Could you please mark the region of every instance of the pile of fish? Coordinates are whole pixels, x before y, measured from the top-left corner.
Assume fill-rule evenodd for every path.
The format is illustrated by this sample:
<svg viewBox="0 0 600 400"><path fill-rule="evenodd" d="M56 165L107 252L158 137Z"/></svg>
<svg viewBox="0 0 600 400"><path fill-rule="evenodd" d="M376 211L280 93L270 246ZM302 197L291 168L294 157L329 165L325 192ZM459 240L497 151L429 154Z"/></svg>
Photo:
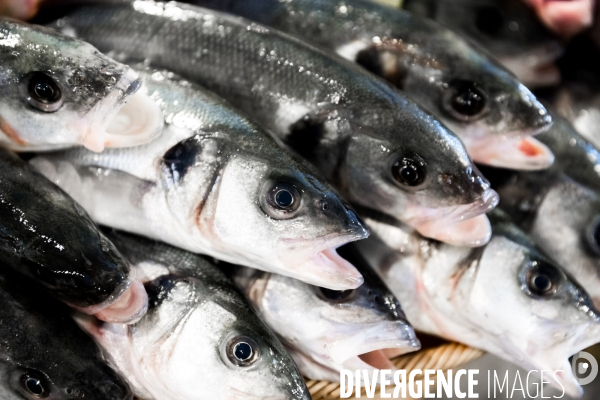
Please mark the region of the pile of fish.
<svg viewBox="0 0 600 400"><path fill-rule="evenodd" d="M562 370L556 381L573 397L583 393L567 362L570 356L600 340L600 204L600 79L563 81L553 63L564 50L520 0L406 0L404 9L392 9L364 0L192 0L187 3L135 0L79 4L42 13L36 25L0 18L0 248L3 267L0 271L0 398L5 399L231 399L310 399L304 378L338 381L340 369L395 369L389 358L418 350L422 332L480 348L531 370ZM559 84L557 89L543 89L544 104L527 88Z"/></svg>

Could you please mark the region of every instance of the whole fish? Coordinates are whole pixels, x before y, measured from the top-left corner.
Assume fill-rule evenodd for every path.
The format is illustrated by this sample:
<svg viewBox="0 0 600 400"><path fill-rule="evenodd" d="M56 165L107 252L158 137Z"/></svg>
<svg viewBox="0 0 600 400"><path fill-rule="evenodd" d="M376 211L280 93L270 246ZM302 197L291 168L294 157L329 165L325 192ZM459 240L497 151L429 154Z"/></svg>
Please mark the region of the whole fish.
<svg viewBox="0 0 600 400"><path fill-rule="evenodd" d="M87 313L97 313L99 318L115 321L126 322L141 316L145 310L147 298L142 285L130 279L130 269L127 262L110 242L98 229L86 213L74 200L15 155L0 148L0 255L6 265L31 278L46 288L58 299Z"/></svg>
<svg viewBox="0 0 600 400"><path fill-rule="evenodd" d="M227 271L259 315L276 333L295 360L304 376L318 380L339 381L341 369L357 370L396 369L383 352L392 352L397 355L418 350L420 345L413 329L407 321L399 303L382 281L367 265L355 262L365 279L364 284L355 290L336 291L315 287L291 278L237 266L229 266ZM354 256L356 251L346 246L340 252Z"/></svg>
<svg viewBox="0 0 600 400"><path fill-rule="evenodd" d="M137 75L128 67L105 56L89 44L69 37L44 27L31 25L0 17L0 137L0 145L18 151L35 151L69 147L80 144L94 151L100 151L105 147L132 146L150 141L160 133L161 124L160 111L156 104L142 94L136 92L142 84ZM126 133L114 134L115 128Z"/></svg>
<svg viewBox="0 0 600 400"><path fill-rule="evenodd" d="M548 173L543 175L539 174L507 174L498 180L497 187L502 196L500 205L523 230L527 232L541 249L580 282L593 299L596 305L600 307L600 196L598 190L592 190L561 173Z"/></svg>
<svg viewBox="0 0 600 400"><path fill-rule="evenodd" d="M390 86L352 63L324 53L286 35L237 17L175 2L135 1L131 3L114 3L78 8L54 24L65 32L87 40L115 56L124 55L131 59L146 60L155 66L169 69L214 91L272 131L320 168L325 177L335 184L349 201L382 210L414 226L423 234L452 242L479 245L489 239L489 221L481 214L497 204L497 197L471 162L460 140L435 119Z"/></svg>
<svg viewBox="0 0 600 400"><path fill-rule="evenodd" d="M343 290L358 287L363 280L359 272L349 263L337 254L335 249L348 242L366 237L369 233L357 216L319 176L307 162L281 147L276 141L223 100L204 89L167 72L156 70L140 71L145 78L148 94L162 107L166 120L165 129L159 138L149 144L131 148L111 149L98 154L80 148L46 155L30 161L44 174L77 199L98 223L161 240L189 251L206 254L229 262L280 273L324 287Z"/></svg>
<svg viewBox="0 0 600 400"><path fill-rule="evenodd" d="M394 9L365 0L292 0L288 1L270 0L191 0L195 4L236 14L283 31L359 64L402 89L410 97L431 112L461 138L470 156L478 163L516 169L544 169L552 163L553 158L550 150L530 136L547 129L551 124L551 118L532 93L515 79L513 75L473 47L461 37L431 21L421 19L404 10Z"/></svg>
<svg viewBox="0 0 600 400"><path fill-rule="evenodd" d="M45 398L55 400L62 400L83 398L93 400L132 400L132 395L128 386L105 362L98 347L73 321L68 308L45 294L43 290L27 279L3 267L0 276L0 369L0 397L4 400L16 400Z"/></svg>
<svg viewBox="0 0 600 400"><path fill-rule="evenodd" d="M404 8L420 16L432 19L484 48L517 76L519 80L529 87L538 87L556 84L560 79L560 73L554 63L561 55L563 50L554 35L541 22L534 11L521 0L404 0Z"/></svg>
<svg viewBox="0 0 600 400"><path fill-rule="evenodd" d="M374 233L373 238L356 244L401 302L408 318L417 330L485 350L529 370L552 370L549 383L573 397L580 397L583 392L573 373L568 357L600 340L600 315L589 296L571 276L540 253L526 235L518 229L499 211L490 212L493 229L492 239L486 246L474 249L449 246L408 233L402 228L380 218L367 220Z"/></svg>
<svg viewBox="0 0 600 400"><path fill-rule="evenodd" d="M134 325L126 325L94 322L88 318L77 321L101 346L107 357L118 367L132 387L136 395L142 398L169 400L212 400L237 398L252 399L310 399L310 395L296 366L274 334L254 313L249 305L219 268L202 257L159 243L120 234L108 235L144 277L150 298L150 305L147 315Z"/></svg>

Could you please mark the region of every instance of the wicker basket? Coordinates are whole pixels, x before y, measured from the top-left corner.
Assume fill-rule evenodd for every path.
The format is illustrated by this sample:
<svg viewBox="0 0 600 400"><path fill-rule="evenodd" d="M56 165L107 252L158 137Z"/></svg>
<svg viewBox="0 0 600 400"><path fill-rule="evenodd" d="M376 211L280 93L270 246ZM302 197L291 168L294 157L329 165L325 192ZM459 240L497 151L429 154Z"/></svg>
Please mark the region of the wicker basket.
<svg viewBox="0 0 600 400"><path fill-rule="evenodd" d="M394 358L392 361L396 368L407 370L407 374L414 369L425 369L448 370L478 358L483 355L482 351L468 347L464 345L456 343L443 343L435 346L426 348L414 353L411 353ZM340 399L340 384L326 381L307 380L307 385L314 400L335 400ZM375 399L379 399L379 392L376 390ZM351 397L356 398L354 392ZM362 395L366 398L363 390Z"/></svg>

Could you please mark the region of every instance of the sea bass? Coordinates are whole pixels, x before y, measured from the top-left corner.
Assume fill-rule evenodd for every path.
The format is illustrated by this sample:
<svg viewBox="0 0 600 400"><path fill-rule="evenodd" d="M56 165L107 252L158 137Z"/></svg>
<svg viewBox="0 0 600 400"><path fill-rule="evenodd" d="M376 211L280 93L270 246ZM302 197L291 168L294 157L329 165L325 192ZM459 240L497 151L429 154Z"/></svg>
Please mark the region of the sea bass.
<svg viewBox="0 0 600 400"><path fill-rule="evenodd" d="M85 398L91 400L132 400L132 395L128 386L105 362L98 347L72 320L68 308L46 295L42 289L32 282L4 267L0 274L0 365L0 396L3 400L44 399L61 400Z"/></svg>
<svg viewBox="0 0 600 400"><path fill-rule="evenodd" d="M479 245L489 239L489 223L483 213L497 204L497 197L474 166L459 139L430 115L411 102L400 92L356 65L334 56L330 56L289 36L241 18L176 2L135 1L131 3L114 3L78 8L54 24L65 32L87 40L112 55L147 61L156 66L169 69L216 92L276 134L318 167L349 201L381 210L417 228L422 234L455 243Z"/></svg>
<svg viewBox="0 0 600 400"><path fill-rule="evenodd" d="M212 400L237 398L252 399L310 399L309 392L294 362L272 332L254 313L249 305L219 268L202 257L162 244L122 234L108 235L144 278L150 298L150 307L145 317L134 325L125 325L93 322L90 318L78 319L81 326L100 344L108 358L118 367L139 397L166 400Z"/></svg>
<svg viewBox="0 0 600 400"><path fill-rule="evenodd" d="M142 93L136 93L142 84L136 73L129 68L105 56L92 46L44 27L31 25L0 17L0 137L0 145L17 151L35 151L69 147L81 144L94 151L100 151L105 147L119 147L136 145L150 141L160 133L161 124L160 109ZM119 135L113 132L119 128Z"/></svg>
<svg viewBox="0 0 600 400"><path fill-rule="evenodd" d="M369 233L357 216L319 176L307 162L288 151L262 130L217 96L168 72L150 70L139 72L145 77L148 93L161 107L166 118L165 131L152 143L133 148L111 149L98 154L80 148L44 155L31 161L40 171L74 197L98 223L161 240L189 251L206 254L229 262L280 273L317 285L339 290L355 288L363 282L360 272L336 253L335 249L343 244L366 237Z"/></svg>
<svg viewBox="0 0 600 400"><path fill-rule="evenodd" d="M339 381L341 369L357 370L396 369L384 353L393 352L397 355L420 349L420 344L412 327L407 321L399 303L382 281L367 264L356 262L355 250L346 246L339 250L345 255L349 253L365 279L365 283L355 290L336 291L315 287L287 277L237 266L228 266L227 271L263 320L274 330L295 360L304 376L318 380Z"/></svg>
<svg viewBox="0 0 600 400"><path fill-rule="evenodd" d="M357 244L367 259L401 302L408 318L416 329L485 350L529 370L547 370L555 372L551 383L573 397L580 397L583 392L572 372L568 357L600 340L600 316L590 297L571 276L540 253L526 235L515 227L501 212L490 212L493 229L492 239L486 246L474 249L449 246L407 233L400 227L392 225L382 219L366 219L374 232L373 238Z"/></svg>
<svg viewBox="0 0 600 400"><path fill-rule="evenodd" d="M478 163L516 169L544 169L552 163L553 158L550 150L530 136L547 129L551 124L551 118L529 90L515 79L513 75L473 47L459 36L431 21L421 19L404 10L394 9L365 0L252 0L192 0L195 4L236 14L283 31L359 64L402 89L407 95L431 112L461 138L470 156Z"/></svg>
<svg viewBox="0 0 600 400"><path fill-rule="evenodd" d="M142 284L131 280L129 264L98 229L83 209L68 195L31 168L28 164L6 150L0 149L0 251L5 264L28 276L49 290L58 299L87 313L97 313L99 318L115 321L126 322L141 316L145 311L147 300Z"/></svg>
<svg viewBox="0 0 600 400"><path fill-rule="evenodd" d="M560 82L560 73L554 63L563 53L562 47L553 34L543 24L533 10L521 0L404 0L404 7L415 14L435 20L453 31L478 44L488 51L506 67L515 73L519 80L529 87L549 86Z"/></svg>

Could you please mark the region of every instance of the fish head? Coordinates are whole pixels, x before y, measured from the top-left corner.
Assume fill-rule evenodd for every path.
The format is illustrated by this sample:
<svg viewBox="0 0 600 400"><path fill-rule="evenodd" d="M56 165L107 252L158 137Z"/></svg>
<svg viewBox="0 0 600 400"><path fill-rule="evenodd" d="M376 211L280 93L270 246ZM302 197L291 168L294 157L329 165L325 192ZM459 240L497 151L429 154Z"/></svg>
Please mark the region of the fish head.
<svg viewBox="0 0 600 400"><path fill-rule="evenodd" d="M112 357L120 357L125 351L132 360L132 371L126 371L156 398L198 399L198 390L202 391L203 397L212 398L224 397L257 399L308 399L309 395L303 379L293 361L275 336L254 313L248 304L225 277L214 280L168 274L160 276L145 284L150 299L148 312L138 323L129 326L127 335L132 338L128 343L132 348L128 350L115 346L116 341L111 341L111 329L117 332L120 328L113 324L105 324L92 334ZM199 378L221 383L216 387L200 387L195 384Z"/></svg>
<svg viewBox="0 0 600 400"><path fill-rule="evenodd" d="M0 24L0 55L3 61L0 71L0 84L3 95L0 104L0 131L5 134L4 142L11 148L17 150L41 150L64 147L81 144L94 151L101 151L107 143L120 140L108 132L108 127L126 101L137 91L141 84L136 73L128 67L105 56L90 44L62 35L50 29L4 19Z"/></svg>
<svg viewBox="0 0 600 400"><path fill-rule="evenodd" d="M349 199L364 207L382 212L399 220L416 229L425 236L461 245L476 246L486 243L491 233L488 221L483 214L493 208L498 203L498 196L470 159L464 146L456 136L435 119L414 104L408 102L386 110L362 108L354 118L361 121L361 131L368 134L351 136L343 165L339 174L344 174L340 181L344 192Z"/></svg>
<svg viewBox="0 0 600 400"><path fill-rule="evenodd" d="M597 193L573 181L565 176L561 175L554 180L544 195L540 198L530 230L537 243L556 261L582 284L593 299L596 305L600 307L600 198Z"/></svg>
<svg viewBox="0 0 600 400"><path fill-rule="evenodd" d="M562 53L562 48L554 36L542 23L533 10L521 0L487 0L433 1L409 0L405 7L410 11L435 20L455 32L479 45L515 73L520 80L529 87L550 85L558 83L560 75L554 63Z"/></svg>
<svg viewBox="0 0 600 400"><path fill-rule="evenodd" d="M581 395L581 388L573 376L568 361L568 357L597 342L600 337L600 319L590 297L570 275L536 250L534 246L524 234L513 227L503 227L494 222L494 236L485 249L478 254L479 258L462 272L461 281L455 290L457 298L463 295L465 315L478 330L485 333L480 339L483 347L512 361L529 370L545 370L556 376L555 387L558 381L572 397Z"/></svg>
<svg viewBox="0 0 600 400"><path fill-rule="evenodd" d="M339 374L339 370L344 368L395 369L387 357L372 357L376 354L383 354L383 350L390 349L399 354L417 350L420 344L412 327L407 320L398 301L386 286L364 261L356 259L356 251L344 245L339 252L347 257L352 254L350 258L364 277L364 283L356 289L338 291L315 286L284 276L244 270L243 278L237 276L235 281L244 280L240 285L260 315L273 329L291 351L303 374L312 379L331 379Z"/></svg>
<svg viewBox="0 0 600 400"><path fill-rule="evenodd" d="M336 248L349 242L367 237L369 232L357 215L323 179L281 147L268 143L257 142L258 149L251 151L244 147L229 149L222 147L216 151L232 154L223 164L219 177L214 179L218 188L214 196L199 209L198 226L220 240L224 254L236 253L239 259L246 259L248 266L293 277L313 284L341 290L358 287L362 282L362 278L355 268L336 253ZM202 141L204 155L209 146L207 141ZM197 163L194 169L202 170L203 164Z"/></svg>

